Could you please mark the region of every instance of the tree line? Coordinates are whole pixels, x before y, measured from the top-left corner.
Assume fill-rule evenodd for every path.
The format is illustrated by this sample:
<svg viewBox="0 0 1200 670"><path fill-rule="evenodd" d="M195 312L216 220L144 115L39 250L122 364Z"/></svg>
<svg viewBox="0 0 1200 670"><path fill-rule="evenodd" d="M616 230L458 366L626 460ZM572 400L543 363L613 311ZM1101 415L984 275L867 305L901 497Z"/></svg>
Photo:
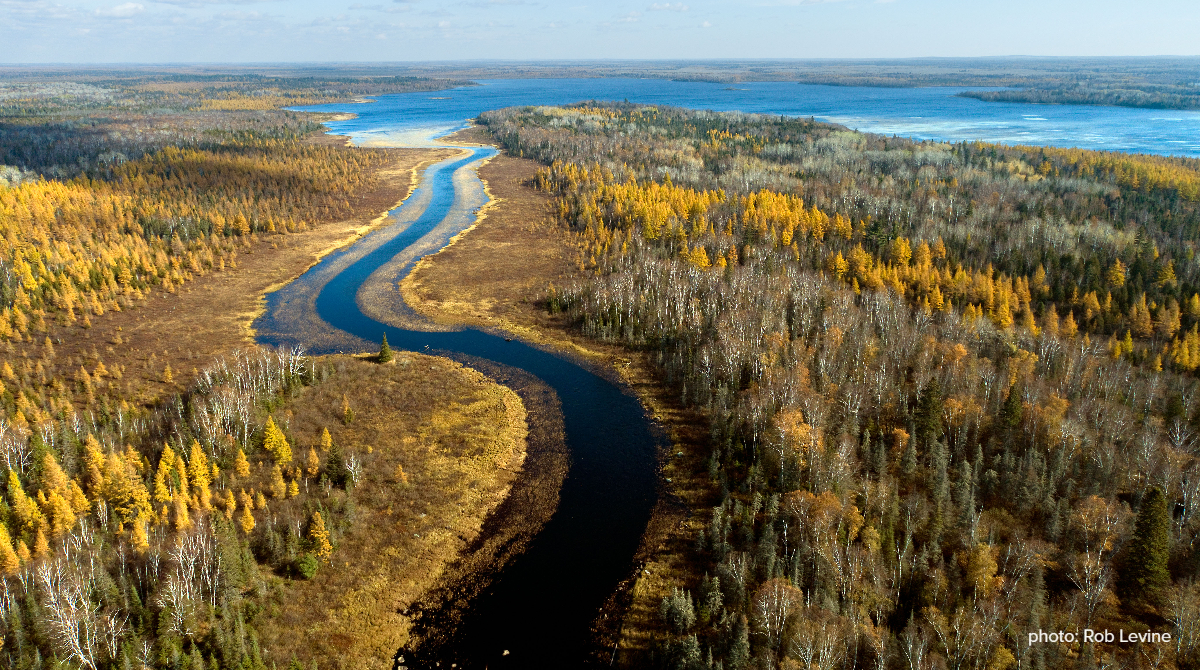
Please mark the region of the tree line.
<svg viewBox="0 0 1200 670"><path fill-rule="evenodd" d="M865 135L801 119L593 103L573 108L517 108L480 117L507 150L545 162L535 184L554 195L561 224L575 235L591 276L550 293L548 302L588 335L646 349L682 402L703 411L711 426L704 471L710 505L695 531L694 552L701 568L662 603L661 643L644 662L679 668L934 668L1093 667L1138 662L1165 667L1193 667L1197 661L1196 516L1200 471L1194 450L1198 416L1191 355L1195 282L1196 202L1185 188L1193 163L977 144L944 144ZM1027 630L1081 630L1084 626L1172 631L1173 644L1135 650L1111 645L1029 644ZM1179 177L1136 183L1113 165L1162 166Z"/></svg>

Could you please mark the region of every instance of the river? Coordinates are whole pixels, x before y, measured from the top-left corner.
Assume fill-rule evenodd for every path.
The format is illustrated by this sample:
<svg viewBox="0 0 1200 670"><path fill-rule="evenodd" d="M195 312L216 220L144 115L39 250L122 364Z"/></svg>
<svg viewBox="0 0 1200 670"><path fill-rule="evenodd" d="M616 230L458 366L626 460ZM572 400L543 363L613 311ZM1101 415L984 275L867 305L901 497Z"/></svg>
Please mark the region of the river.
<svg viewBox="0 0 1200 670"><path fill-rule="evenodd" d="M589 628L600 607L632 569L632 559L655 502L655 450L658 438L639 401L612 382L571 361L521 342L472 329L449 332L407 330L388 325L366 315L357 298L361 286L397 255L436 231L447 217L460 217L465 227L473 217L472 210L457 205L462 196L456 191L480 159L495 153L491 148L472 148L469 156L447 160L429 168L419 189L393 214L398 222L364 238L355 246L326 258L291 285L269 295L267 313L254 324L265 344L305 343L313 353L327 353L356 345L353 341L314 346L307 329L295 329L311 306L317 318L358 339L359 348L376 346L383 332L396 349L437 353L457 358L476 357L527 371L552 388L560 401L571 465L560 492L558 509L530 544L475 601L451 643L420 660L419 667L457 663L459 667L577 667L590 649Z"/></svg>
<svg viewBox="0 0 1200 670"><path fill-rule="evenodd" d="M572 361L524 343L474 329L445 332L404 328L362 300L362 288L373 281L394 282L406 274L419 255L442 248L453 234L471 225L486 197L474 169L495 150L476 147L427 169L417 190L392 216L384 227L326 258L288 286L268 296L267 311L254 325L264 344L303 344L313 353L372 349L385 332L394 348L439 353L464 360L483 359L527 371L551 387L560 401L571 460L557 510L527 548L471 604L452 641L412 667L523 667L577 667L590 649L589 629L601 606L633 568L633 557L656 499L655 452L659 438L639 402L619 386ZM773 83L721 84L625 79L495 80L455 90L383 96L372 104L317 106L305 110L356 113L355 118L328 123L332 132L349 135L360 146L428 146L484 110L516 105L561 104L597 99L815 117L868 131L939 140L980 140L1200 156L1200 113L1096 107L1046 106L984 102L953 95L963 89L870 89Z"/></svg>

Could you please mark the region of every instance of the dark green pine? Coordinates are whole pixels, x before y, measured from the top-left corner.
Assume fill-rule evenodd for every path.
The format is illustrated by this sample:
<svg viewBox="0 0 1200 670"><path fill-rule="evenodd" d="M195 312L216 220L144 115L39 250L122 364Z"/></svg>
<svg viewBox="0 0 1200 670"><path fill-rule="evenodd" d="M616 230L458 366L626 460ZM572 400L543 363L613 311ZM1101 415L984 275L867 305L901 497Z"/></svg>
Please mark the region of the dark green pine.
<svg viewBox="0 0 1200 670"><path fill-rule="evenodd" d="M1140 507L1133 535L1124 548L1118 585L1119 594L1126 603L1136 605L1158 605L1170 584L1168 565L1170 550L1170 517L1166 498L1158 487L1153 487L1146 495Z"/></svg>

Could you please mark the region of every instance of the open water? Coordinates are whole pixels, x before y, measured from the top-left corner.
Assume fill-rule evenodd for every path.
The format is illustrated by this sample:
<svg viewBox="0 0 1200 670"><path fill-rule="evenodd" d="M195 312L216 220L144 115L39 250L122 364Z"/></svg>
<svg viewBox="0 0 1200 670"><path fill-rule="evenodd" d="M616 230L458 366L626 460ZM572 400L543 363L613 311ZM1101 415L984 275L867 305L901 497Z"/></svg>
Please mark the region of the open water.
<svg viewBox="0 0 1200 670"><path fill-rule="evenodd" d="M567 104L587 100L613 100L704 109L810 117L869 132L931 140L999 142L1200 157L1200 112L1088 106L987 102L955 95L969 89L948 87L912 88L838 87L769 82L727 84L640 79L517 79L509 80L480 80L480 85L444 91L387 95L370 104L342 104L303 108L315 111L354 112L358 118L328 124L335 133L351 135L357 143L391 144L403 134L409 143L416 137L453 131L483 111L511 106Z"/></svg>
<svg viewBox="0 0 1200 670"><path fill-rule="evenodd" d="M393 215L389 223L350 247L330 255L291 284L268 296L266 313L255 323L261 343L303 344L316 354L351 346L367 349L384 331L395 348L481 358L526 370L553 388L561 402L571 462L556 512L522 555L506 567L491 586L475 598L464 621L447 646L404 659L408 666L478 668L578 668L591 650L590 627L606 599L634 569L633 556L656 499L655 450L659 443L654 426L635 398L610 381L569 360L523 343L473 329L448 332L405 330L381 322L364 312L359 289L398 255L439 248L455 232L471 225L483 195L474 169L494 149L473 147L470 154L429 167L417 191ZM382 96L374 103L311 107L306 110L356 113L356 118L328 123L333 133L349 135L358 145L427 146L485 110L517 105L565 104L593 99L811 117L866 131L937 140L972 140L1200 156L1200 113L1113 108L992 103L954 96L961 88L890 89L812 86L782 83L719 84L628 79L486 80L479 86L443 91ZM401 276L411 269L411 260L398 270Z"/></svg>

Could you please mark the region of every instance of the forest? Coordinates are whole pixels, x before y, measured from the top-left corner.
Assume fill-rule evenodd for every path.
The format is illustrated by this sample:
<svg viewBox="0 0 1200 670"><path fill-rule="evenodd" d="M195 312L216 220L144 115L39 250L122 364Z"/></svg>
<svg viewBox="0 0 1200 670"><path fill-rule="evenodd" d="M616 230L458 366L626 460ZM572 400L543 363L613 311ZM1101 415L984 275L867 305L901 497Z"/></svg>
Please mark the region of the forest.
<svg viewBox="0 0 1200 670"><path fill-rule="evenodd" d="M455 79L613 77L646 78L725 83L775 81L793 81L801 84L898 88L921 87L1004 87L1009 90L965 91L961 95L986 100L1141 107L1167 109L1200 109L1200 60L1195 57L977 57L973 58L840 59L799 59L648 60L457 63L404 64L399 70L410 76Z"/></svg>
<svg viewBox="0 0 1200 670"><path fill-rule="evenodd" d="M523 411L512 393L451 365L412 366L408 357L391 362L307 357L300 349L234 348L189 370L165 364L168 341L135 351L117 327L99 348L89 334L108 316L142 311L141 319L170 319L160 299L188 292L197 279L233 272L247 254L268 253L290 235L362 214L363 202L378 185L377 170L395 159L385 151L344 147L322 139L320 124L277 106L447 84L401 77L386 81L157 76L93 84L120 90L102 109L59 96L3 97L0 117L0 360L0 665L10 668L116 668L263 669L288 665L279 649L313 655L287 624L290 583L311 584L319 597L340 550L361 545L354 521L397 507L397 522L428 515L441 523L470 524L455 490L440 479L471 476L482 494L491 490L494 471L522 442ZM430 464L430 449L445 433L469 455L437 452L448 464ZM287 91L287 100L241 102L251 89ZM427 561L447 550L436 545L400 554ZM399 522L394 533L373 535L394 543L410 536ZM362 394L385 386L391 389L385 405ZM398 444L378 435L380 421L388 422ZM75 87L26 82L24 91ZM292 657L291 668L317 667L315 658L301 662ZM367 659L345 652L345 664Z"/></svg>
<svg viewBox="0 0 1200 670"><path fill-rule="evenodd" d="M282 107L344 102L374 95L415 91L431 91L474 84L468 81L419 77L393 74L393 68L340 68L335 66L305 70L301 68L198 68L194 67L109 69L101 68L90 70L77 68L61 71L43 66L22 68L11 67L0 69L0 117L37 119L55 115L75 116L107 113L162 114L166 112L260 110L275 110Z"/></svg>
<svg viewBox="0 0 1200 670"><path fill-rule="evenodd" d="M866 135L803 119L588 102L574 107L516 108L486 113L479 120L508 151L544 163L533 185L553 195L555 216L577 241L590 275L567 286L551 287L545 304L585 335L646 351L681 402L705 416L710 439L698 445L703 505L688 512L700 520L689 550L693 571L661 604L659 641L640 664L675 668L934 668L1195 667L1200 663L1198 519L1200 465L1195 452L1200 419L1196 379L1200 300L1195 247L1200 238L1200 163L1195 160L975 143L948 144ZM1090 629L1170 633L1167 645L1031 641L1028 632Z"/></svg>

